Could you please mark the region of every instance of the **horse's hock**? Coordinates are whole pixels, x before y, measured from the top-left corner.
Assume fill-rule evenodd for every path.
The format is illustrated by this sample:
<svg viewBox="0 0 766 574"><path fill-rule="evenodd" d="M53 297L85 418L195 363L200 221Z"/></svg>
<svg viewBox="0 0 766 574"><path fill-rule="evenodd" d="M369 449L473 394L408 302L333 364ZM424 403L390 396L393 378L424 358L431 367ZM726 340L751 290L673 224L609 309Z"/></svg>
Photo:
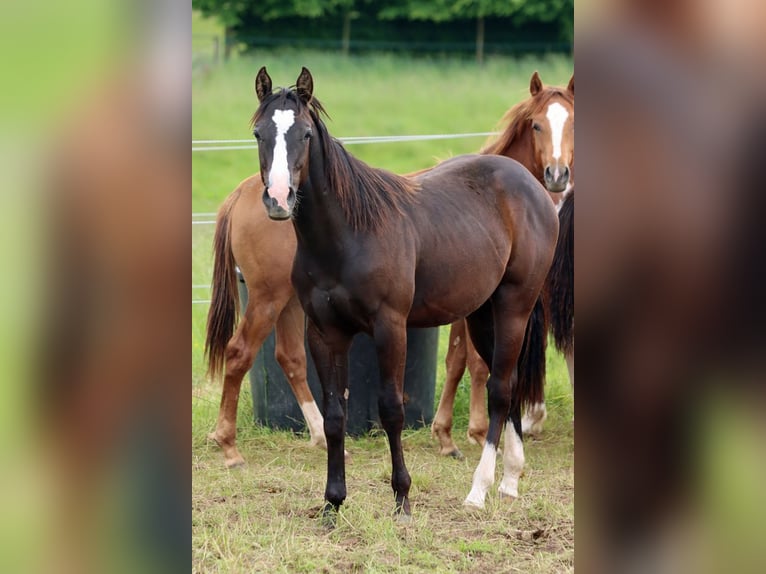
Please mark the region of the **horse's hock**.
<svg viewBox="0 0 766 574"><path fill-rule="evenodd" d="M275 335L272 331L262 346L250 371L250 381L253 400L254 417L256 424L282 429L301 430L305 427L304 417L281 368L275 358ZM439 328L407 329L407 354L404 385L405 427L429 427L433 419ZM379 369L373 340L367 334L359 334L354 338L349 354L349 385L347 433L353 435L363 434L374 428L381 428L378 416ZM307 346L308 384L321 410L322 400L322 390L312 358ZM247 302L247 289L242 276L238 273L240 302L243 310Z"/></svg>

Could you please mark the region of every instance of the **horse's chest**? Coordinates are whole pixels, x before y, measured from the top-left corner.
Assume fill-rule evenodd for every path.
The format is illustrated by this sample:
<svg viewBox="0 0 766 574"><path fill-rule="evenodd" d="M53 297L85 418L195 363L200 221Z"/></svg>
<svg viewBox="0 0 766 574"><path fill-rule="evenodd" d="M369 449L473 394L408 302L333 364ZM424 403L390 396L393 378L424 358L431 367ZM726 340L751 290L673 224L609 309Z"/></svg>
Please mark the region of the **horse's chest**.
<svg viewBox="0 0 766 574"><path fill-rule="evenodd" d="M343 328L353 327L357 329L366 327L362 318L366 315L361 303L349 289L330 276L311 270L306 269L293 278L296 290L307 315L318 325L331 325Z"/></svg>

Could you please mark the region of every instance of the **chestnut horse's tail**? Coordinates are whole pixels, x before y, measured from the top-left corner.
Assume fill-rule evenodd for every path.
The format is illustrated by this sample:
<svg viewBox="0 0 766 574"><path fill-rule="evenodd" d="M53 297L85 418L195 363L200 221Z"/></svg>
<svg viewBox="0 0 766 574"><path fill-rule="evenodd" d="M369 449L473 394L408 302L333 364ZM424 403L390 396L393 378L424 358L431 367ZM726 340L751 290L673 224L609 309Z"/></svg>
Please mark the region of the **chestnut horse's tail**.
<svg viewBox="0 0 766 574"><path fill-rule="evenodd" d="M542 294L537 300L528 321L524 338L518 362L517 376L517 388L513 395L513 407L519 404L523 408L543 401L546 361L547 335L548 326Z"/></svg>
<svg viewBox="0 0 766 574"><path fill-rule="evenodd" d="M556 348L565 354L572 350L574 339L574 192L572 191L564 198L559 213L559 234L552 264L544 288L545 297L547 305L546 312L550 319L550 326Z"/></svg>
<svg viewBox="0 0 766 574"><path fill-rule="evenodd" d="M226 346L232 335L239 316L239 295L236 272L236 265L231 247L231 212L240 194L239 189L230 195L221 207L218 214L214 239L214 263L212 283L212 297L208 314L205 347L205 353L208 363L207 375L213 378L221 375L224 367L225 352Z"/></svg>

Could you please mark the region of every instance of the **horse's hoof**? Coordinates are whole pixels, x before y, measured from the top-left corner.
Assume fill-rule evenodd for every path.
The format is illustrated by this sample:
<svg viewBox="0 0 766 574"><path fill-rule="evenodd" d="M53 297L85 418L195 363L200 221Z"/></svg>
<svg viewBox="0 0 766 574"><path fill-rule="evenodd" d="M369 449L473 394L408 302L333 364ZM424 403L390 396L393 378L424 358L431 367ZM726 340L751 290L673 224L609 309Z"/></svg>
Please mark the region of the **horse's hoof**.
<svg viewBox="0 0 766 574"><path fill-rule="evenodd" d="M407 525L412 524L413 520L411 515L401 512L396 514L395 519L398 525Z"/></svg>
<svg viewBox="0 0 766 574"><path fill-rule="evenodd" d="M459 449L455 448L455 449L448 453L447 452L447 456L449 456L457 460L463 460L464 456Z"/></svg>
<svg viewBox="0 0 766 574"><path fill-rule="evenodd" d="M327 502L322 510L321 516L320 520L323 527L329 530L335 529L337 525L337 520L338 510L335 506L328 502Z"/></svg>
<svg viewBox="0 0 766 574"><path fill-rule="evenodd" d="M463 503L463 508L468 511L474 512L483 510L485 506L483 502L471 500L467 498Z"/></svg>
<svg viewBox="0 0 766 574"><path fill-rule="evenodd" d="M518 496L517 494L515 495L511 493L505 493L501 491L499 491L499 499L503 500L505 502L510 503L514 502L517 498Z"/></svg>
<svg viewBox="0 0 766 574"><path fill-rule="evenodd" d="M322 438L314 438L310 439L309 444L310 447L315 448L320 448L324 450L327 450L327 443L325 437L320 437Z"/></svg>
<svg viewBox="0 0 766 574"><path fill-rule="evenodd" d="M344 459L346 463L351 462L352 460L352 458L350 454L347 450L344 450Z"/></svg>
<svg viewBox="0 0 766 574"><path fill-rule="evenodd" d="M235 469L240 468L245 466L245 460L240 456L235 457L235 458L225 461L225 465L227 469Z"/></svg>

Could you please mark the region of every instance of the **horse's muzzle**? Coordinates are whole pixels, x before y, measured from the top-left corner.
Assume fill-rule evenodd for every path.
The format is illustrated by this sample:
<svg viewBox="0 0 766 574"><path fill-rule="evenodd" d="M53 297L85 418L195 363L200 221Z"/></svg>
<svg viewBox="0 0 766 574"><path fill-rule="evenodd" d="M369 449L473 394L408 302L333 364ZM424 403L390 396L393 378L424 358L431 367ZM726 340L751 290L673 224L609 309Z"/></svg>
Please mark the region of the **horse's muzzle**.
<svg viewBox="0 0 766 574"><path fill-rule="evenodd" d="M553 193L559 193L565 191L570 177L570 170L568 166L555 166L547 165L544 171L544 182L547 190Z"/></svg>
<svg viewBox="0 0 766 574"><path fill-rule="evenodd" d="M266 207L268 215L270 219L280 221L289 219L291 217L295 203L295 192L291 189L288 194L286 202L287 204L287 208L283 207L275 198L270 196L268 188L264 188L263 201Z"/></svg>

